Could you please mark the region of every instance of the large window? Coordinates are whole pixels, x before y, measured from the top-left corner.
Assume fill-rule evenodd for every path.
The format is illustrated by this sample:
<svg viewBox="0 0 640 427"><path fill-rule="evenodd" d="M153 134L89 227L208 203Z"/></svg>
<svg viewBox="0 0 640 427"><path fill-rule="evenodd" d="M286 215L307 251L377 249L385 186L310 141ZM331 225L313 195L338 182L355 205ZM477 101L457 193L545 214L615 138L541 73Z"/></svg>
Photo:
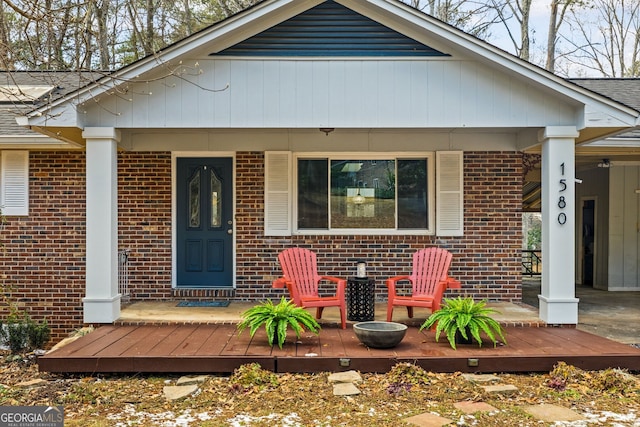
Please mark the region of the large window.
<svg viewBox="0 0 640 427"><path fill-rule="evenodd" d="M424 232L430 230L430 199L429 156L404 158L398 157L366 157L358 159L335 156L337 157L297 157L297 230L415 230Z"/></svg>

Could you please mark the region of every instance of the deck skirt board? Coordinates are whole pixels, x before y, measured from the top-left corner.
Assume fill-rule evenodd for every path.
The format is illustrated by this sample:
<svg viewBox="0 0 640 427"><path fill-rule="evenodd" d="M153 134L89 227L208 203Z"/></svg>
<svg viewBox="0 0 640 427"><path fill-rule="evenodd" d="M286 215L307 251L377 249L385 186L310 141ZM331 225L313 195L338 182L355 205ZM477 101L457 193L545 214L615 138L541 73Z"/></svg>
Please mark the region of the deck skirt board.
<svg viewBox="0 0 640 427"><path fill-rule="evenodd" d="M386 372L397 362L411 362L436 372L525 372L550 371L559 360L586 369L602 369L613 367L640 370L640 349L571 328L506 327L507 345L500 344L495 347L486 339L482 347L475 345L458 345L458 351L451 349L445 335L436 342L434 331L419 331L417 327L410 327L401 343L392 349L371 349L361 344L350 328L343 330L335 326L325 325L318 336L304 331L299 339L290 331L282 348L268 346L266 332L260 328L252 338L247 330L239 334L234 324L186 324L182 325L155 325L103 326L67 345L38 358L40 371L64 373L82 372L93 373L156 373L169 372L192 373L229 373L242 364L255 362L268 369L278 372L317 372L355 369L364 372ZM469 367L469 359L477 359L478 367Z"/></svg>

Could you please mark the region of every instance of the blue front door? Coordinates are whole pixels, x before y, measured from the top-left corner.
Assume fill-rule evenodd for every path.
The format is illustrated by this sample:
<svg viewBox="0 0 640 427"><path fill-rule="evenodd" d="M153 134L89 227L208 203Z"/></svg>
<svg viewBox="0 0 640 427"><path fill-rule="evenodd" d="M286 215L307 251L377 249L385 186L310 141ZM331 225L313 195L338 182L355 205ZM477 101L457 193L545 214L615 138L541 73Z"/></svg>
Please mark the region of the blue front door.
<svg viewBox="0 0 640 427"><path fill-rule="evenodd" d="M231 158L177 158L177 245L177 287L231 287L233 283L233 198L232 179L233 175Z"/></svg>

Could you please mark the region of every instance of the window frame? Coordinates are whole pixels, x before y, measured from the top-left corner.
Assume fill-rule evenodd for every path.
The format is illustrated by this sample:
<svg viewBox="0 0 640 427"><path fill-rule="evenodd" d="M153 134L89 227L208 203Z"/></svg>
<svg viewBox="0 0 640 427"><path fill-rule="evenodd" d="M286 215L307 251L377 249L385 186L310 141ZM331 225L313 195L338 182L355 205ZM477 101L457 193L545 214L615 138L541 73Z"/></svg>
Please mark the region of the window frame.
<svg viewBox="0 0 640 427"><path fill-rule="evenodd" d="M293 152L292 171L292 215L292 235L421 235L435 235L435 219L436 188L435 184L436 172L436 159L435 152L427 151L423 152L297 152ZM329 166L332 160L396 160L427 159L427 189L428 193L427 200L428 205L427 212L428 229L357 228L331 228L331 209L329 204L329 229L298 229L298 163L300 159L318 160L327 159ZM327 186L331 188L331 176L329 172ZM396 224L397 222L397 202L396 204Z"/></svg>

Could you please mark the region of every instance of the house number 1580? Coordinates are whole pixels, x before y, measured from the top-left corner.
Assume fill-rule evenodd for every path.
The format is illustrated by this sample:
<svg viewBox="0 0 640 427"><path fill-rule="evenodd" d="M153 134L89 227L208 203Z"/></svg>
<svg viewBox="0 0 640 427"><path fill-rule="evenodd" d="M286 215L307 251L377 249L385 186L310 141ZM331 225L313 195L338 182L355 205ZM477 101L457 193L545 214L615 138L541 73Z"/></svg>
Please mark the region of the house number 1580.
<svg viewBox="0 0 640 427"><path fill-rule="evenodd" d="M558 206L561 210L567 207L567 203L565 197L562 195L560 195L558 201ZM559 194L567 190L566 178L559 179L560 187ZM558 215L558 221L560 225L564 225L567 220L566 214L561 211ZM561 176L565 176L565 164L563 163L560 165L561 169Z"/></svg>

